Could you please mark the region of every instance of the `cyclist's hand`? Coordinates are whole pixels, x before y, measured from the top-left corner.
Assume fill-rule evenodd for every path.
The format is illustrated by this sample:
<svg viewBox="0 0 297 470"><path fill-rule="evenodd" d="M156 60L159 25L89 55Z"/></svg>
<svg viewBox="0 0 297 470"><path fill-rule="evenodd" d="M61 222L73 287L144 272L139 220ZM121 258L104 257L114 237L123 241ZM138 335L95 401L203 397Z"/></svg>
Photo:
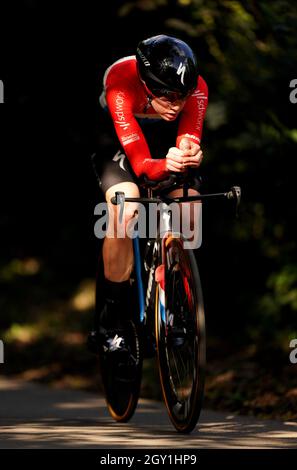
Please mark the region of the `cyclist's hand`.
<svg viewBox="0 0 297 470"><path fill-rule="evenodd" d="M183 162L185 167L199 167L202 161L203 157L203 153L199 145L189 139L185 138L182 138L179 147L179 149L183 151Z"/></svg>
<svg viewBox="0 0 297 470"><path fill-rule="evenodd" d="M177 172L181 172L185 171L184 158L184 153L182 150L175 147L171 147L168 152L166 156L166 169L169 171Z"/></svg>

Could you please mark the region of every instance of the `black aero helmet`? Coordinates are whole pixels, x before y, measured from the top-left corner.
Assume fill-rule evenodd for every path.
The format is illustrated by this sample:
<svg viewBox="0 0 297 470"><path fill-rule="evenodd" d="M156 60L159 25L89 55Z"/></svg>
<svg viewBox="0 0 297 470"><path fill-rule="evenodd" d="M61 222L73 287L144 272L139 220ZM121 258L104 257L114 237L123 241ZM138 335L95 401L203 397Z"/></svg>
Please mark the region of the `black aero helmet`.
<svg viewBox="0 0 297 470"><path fill-rule="evenodd" d="M142 41L138 44L136 55L140 77L145 83L148 89L156 96L168 96L185 97L195 90L197 85L198 71L197 59L191 48L183 41L176 38L165 35L158 35Z"/></svg>

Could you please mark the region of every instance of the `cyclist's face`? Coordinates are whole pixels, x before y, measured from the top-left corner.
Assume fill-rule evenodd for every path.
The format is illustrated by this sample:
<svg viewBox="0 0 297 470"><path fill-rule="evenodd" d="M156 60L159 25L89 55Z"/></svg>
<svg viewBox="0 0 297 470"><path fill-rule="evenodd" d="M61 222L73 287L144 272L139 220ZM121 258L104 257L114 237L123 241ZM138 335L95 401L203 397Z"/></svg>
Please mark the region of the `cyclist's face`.
<svg viewBox="0 0 297 470"><path fill-rule="evenodd" d="M152 106L156 112L160 115L161 118L167 121L171 121L175 120L178 115L185 105L186 99L179 99L175 101L170 101L165 97L154 97L151 102Z"/></svg>

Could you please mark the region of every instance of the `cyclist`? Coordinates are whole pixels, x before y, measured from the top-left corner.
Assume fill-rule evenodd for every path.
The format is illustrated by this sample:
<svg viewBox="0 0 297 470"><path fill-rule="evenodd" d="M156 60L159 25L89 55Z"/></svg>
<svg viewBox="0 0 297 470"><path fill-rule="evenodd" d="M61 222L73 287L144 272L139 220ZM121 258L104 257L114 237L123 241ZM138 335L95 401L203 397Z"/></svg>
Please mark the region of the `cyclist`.
<svg viewBox="0 0 297 470"><path fill-rule="evenodd" d="M100 186L108 205L110 213L116 213L117 207L109 203L116 191L123 191L127 197L139 197L138 178L145 174L150 180L162 180L172 172L183 172L189 167L198 168L201 163L203 155L200 145L204 118L208 100L207 84L199 73L196 56L188 44L177 38L165 35L158 35L142 41L138 44L136 55L123 58L114 63L106 70L103 81L103 89L100 99L101 106L108 111L121 147L114 156L105 158L100 155L95 163L100 179ZM103 243L104 283L102 290L104 304L99 327L98 320L89 336L89 348L96 352L102 342L104 351L126 351L125 332L125 315L129 310L131 299L130 275L133 269L133 252L132 241L129 237L123 238L109 237L108 230ZM135 203L125 203L125 225L134 216L136 207ZM178 188L168 194L180 196L183 190ZM189 190L189 194L197 194L197 187ZM115 223L118 217L113 217ZM117 329L112 328L117 323Z"/></svg>

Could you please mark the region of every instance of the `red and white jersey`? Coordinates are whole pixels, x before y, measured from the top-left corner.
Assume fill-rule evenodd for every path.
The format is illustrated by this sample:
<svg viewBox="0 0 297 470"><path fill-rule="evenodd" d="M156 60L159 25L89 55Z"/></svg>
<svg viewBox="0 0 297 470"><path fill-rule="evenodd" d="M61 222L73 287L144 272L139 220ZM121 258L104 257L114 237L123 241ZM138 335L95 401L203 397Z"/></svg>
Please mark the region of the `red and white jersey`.
<svg viewBox="0 0 297 470"><path fill-rule="evenodd" d="M101 106L109 110L119 140L124 149L134 172L138 177L145 173L149 179L156 180L164 178L168 174L166 170L166 160L164 155L156 156L157 158L152 158L149 148L137 118L162 119L148 102L147 93L138 75L136 56L130 56L121 59L114 63L106 70L103 81L103 90L100 100ZM176 139L177 148L181 139L186 136L191 140L200 144L202 133L203 123L208 101L208 90L207 85L203 78L199 76L196 89L187 99L186 103L181 112Z"/></svg>

